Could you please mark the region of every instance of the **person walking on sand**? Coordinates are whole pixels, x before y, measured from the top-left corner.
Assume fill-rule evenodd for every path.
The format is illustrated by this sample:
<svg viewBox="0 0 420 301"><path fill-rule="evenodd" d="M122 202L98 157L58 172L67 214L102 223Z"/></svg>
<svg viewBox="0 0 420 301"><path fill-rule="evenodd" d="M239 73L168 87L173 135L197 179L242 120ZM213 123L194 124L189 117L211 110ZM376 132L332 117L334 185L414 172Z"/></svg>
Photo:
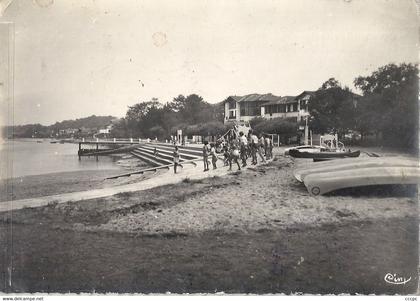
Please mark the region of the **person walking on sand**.
<svg viewBox="0 0 420 301"><path fill-rule="evenodd" d="M212 161L213 169L217 169L216 163L218 159L217 157L216 148L215 144L213 144L215 143L211 144L211 148L210 152L212 159Z"/></svg>
<svg viewBox="0 0 420 301"><path fill-rule="evenodd" d="M261 133L259 136L257 148L257 153L258 153L260 157L264 164L266 162L266 158L265 160L263 153L264 149L264 137Z"/></svg>
<svg viewBox="0 0 420 301"><path fill-rule="evenodd" d="M204 168L204 172L209 170L209 165L210 163L208 159L209 153L208 145L208 141L204 141L203 150L203 156Z"/></svg>
<svg viewBox="0 0 420 301"><path fill-rule="evenodd" d="M247 152L248 142L246 137L243 132L241 132L239 133L240 149L240 154L242 161L242 167L248 166L247 165L247 161L246 163L247 157Z"/></svg>
<svg viewBox="0 0 420 301"><path fill-rule="evenodd" d="M260 134L259 139L259 143L261 151L262 152L264 152L263 155L265 156L265 136L264 134Z"/></svg>
<svg viewBox="0 0 420 301"><path fill-rule="evenodd" d="M270 159L274 158L273 157L273 146L274 148L273 143L273 141L271 137L269 139L269 149Z"/></svg>
<svg viewBox="0 0 420 301"><path fill-rule="evenodd" d="M225 143L224 149L223 147L224 161L224 166L228 166L229 164L229 157L230 159L229 149L227 145Z"/></svg>
<svg viewBox="0 0 420 301"><path fill-rule="evenodd" d="M251 133L250 137L250 141L249 145L252 159L252 164L255 165L258 163L257 158L258 143L258 139L256 135L252 133Z"/></svg>
<svg viewBox="0 0 420 301"><path fill-rule="evenodd" d="M232 143L230 148L229 165L229 171L233 170L232 169L232 162L234 162L237 164L238 168L238 170L242 170L241 169L240 165L238 161L239 157L239 151L235 144L233 143Z"/></svg>
<svg viewBox="0 0 420 301"><path fill-rule="evenodd" d="M180 156L178 148L178 146L175 146L175 149L173 153L174 163L174 172L176 175L177 171L177 167L179 164L180 160Z"/></svg>
<svg viewBox="0 0 420 301"><path fill-rule="evenodd" d="M264 145L265 150L266 160L269 160L270 158L269 146L270 142L269 135L266 134L265 136Z"/></svg>

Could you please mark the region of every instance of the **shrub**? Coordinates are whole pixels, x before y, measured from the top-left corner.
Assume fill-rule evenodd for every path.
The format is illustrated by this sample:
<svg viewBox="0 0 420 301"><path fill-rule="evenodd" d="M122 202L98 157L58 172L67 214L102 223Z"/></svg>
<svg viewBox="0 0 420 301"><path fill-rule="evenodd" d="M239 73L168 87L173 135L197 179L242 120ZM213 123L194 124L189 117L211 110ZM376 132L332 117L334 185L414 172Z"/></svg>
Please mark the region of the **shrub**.
<svg viewBox="0 0 420 301"><path fill-rule="evenodd" d="M298 127L297 122L292 122L288 120L286 120L282 118L273 118L275 119L261 121L255 126L255 130L259 132L274 134L287 135L295 135L297 132Z"/></svg>

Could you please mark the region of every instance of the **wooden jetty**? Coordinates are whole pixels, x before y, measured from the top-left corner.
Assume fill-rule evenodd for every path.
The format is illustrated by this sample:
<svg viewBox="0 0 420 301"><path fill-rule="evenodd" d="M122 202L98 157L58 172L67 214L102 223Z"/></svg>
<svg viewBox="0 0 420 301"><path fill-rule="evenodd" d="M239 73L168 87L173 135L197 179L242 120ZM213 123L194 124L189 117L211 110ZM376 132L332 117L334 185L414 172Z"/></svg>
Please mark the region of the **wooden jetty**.
<svg viewBox="0 0 420 301"><path fill-rule="evenodd" d="M106 179L112 179L130 176L134 174L141 174L145 172L156 171L159 169L168 169L174 166L173 157L174 145L166 143L154 142L139 139L109 140L98 140L82 141L72 141L79 144L78 153L79 159L83 156L95 156L98 160L98 156L115 154L118 153L127 153L149 164L151 167L126 173L108 178ZM197 161L202 160L202 147L188 146L178 146L180 157L179 167L183 168L185 164L192 164L193 166L197 166Z"/></svg>
<svg viewBox="0 0 420 301"><path fill-rule="evenodd" d="M108 155L114 153L128 152L130 150L130 146L138 145L138 144L142 143L141 139L123 139L101 140L98 139L94 140L72 140L66 142L73 143L78 143L78 155L80 160L80 156L93 156ZM83 147L88 146L90 147Z"/></svg>

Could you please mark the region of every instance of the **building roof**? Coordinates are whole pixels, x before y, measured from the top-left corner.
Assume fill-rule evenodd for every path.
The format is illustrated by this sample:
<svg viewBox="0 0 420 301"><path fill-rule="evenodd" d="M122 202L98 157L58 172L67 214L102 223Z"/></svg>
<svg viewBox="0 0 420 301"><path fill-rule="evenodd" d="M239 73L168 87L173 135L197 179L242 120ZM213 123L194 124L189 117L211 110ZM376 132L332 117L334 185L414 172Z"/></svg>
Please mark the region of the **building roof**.
<svg viewBox="0 0 420 301"><path fill-rule="evenodd" d="M296 102L296 97L294 96L285 96L281 97L276 98L278 99L273 99L273 100L269 102L264 104L265 106L270 105L285 104L292 103Z"/></svg>
<svg viewBox="0 0 420 301"><path fill-rule="evenodd" d="M253 93L255 94L250 94L243 96L230 96L224 101L227 101L231 99L235 100L237 102L266 102L275 100L279 98L279 96L276 96L270 93L266 94L261 94Z"/></svg>
<svg viewBox="0 0 420 301"><path fill-rule="evenodd" d="M316 91L308 91L306 90L304 91L295 97L298 98L296 99L303 97L305 95L309 95L313 97L315 96Z"/></svg>
<svg viewBox="0 0 420 301"><path fill-rule="evenodd" d="M230 100L228 99L233 99L234 101L238 101L244 96L238 96L234 95L236 96L230 96L224 101Z"/></svg>
<svg viewBox="0 0 420 301"><path fill-rule="evenodd" d="M268 105L287 104L296 102L300 98L306 95L310 95L312 97L316 96L316 91L310 91L306 90L296 96L284 96L282 97L274 95L270 93L266 94L258 94L256 93L243 96L230 96L224 101L233 100L239 102L258 102L265 106ZM361 96L350 92L355 98L359 97Z"/></svg>
<svg viewBox="0 0 420 301"><path fill-rule="evenodd" d="M250 95L246 95L242 97L242 98L238 101L242 103L243 102L251 102L260 101L260 100L263 95L259 94L248 94Z"/></svg>
<svg viewBox="0 0 420 301"><path fill-rule="evenodd" d="M305 95L309 95L313 97L316 96L316 91L303 91L302 93L295 97L298 98L296 99L303 97ZM361 97L361 95L354 93L350 91L348 91L351 95L351 96L356 98Z"/></svg>
<svg viewBox="0 0 420 301"><path fill-rule="evenodd" d="M280 96L277 96L270 93L262 95L261 96L259 100L262 101L272 101L276 100L280 98Z"/></svg>

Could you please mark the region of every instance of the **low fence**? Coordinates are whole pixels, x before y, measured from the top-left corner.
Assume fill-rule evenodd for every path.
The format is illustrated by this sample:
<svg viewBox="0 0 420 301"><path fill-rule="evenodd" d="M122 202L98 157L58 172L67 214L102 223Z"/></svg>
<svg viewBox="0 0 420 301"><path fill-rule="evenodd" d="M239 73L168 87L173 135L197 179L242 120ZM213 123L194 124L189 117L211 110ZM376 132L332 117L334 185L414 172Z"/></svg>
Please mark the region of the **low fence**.
<svg viewBox="0 0 420 301"><path fill-rule="evenodd" d="M157 140L146 139L138 138L92 138L81 138L83 139L74 140L77 142L95 142L99 143L104 142L110 142L119 143L117 142L124 143L132 143L157 142Z"/></svg>

